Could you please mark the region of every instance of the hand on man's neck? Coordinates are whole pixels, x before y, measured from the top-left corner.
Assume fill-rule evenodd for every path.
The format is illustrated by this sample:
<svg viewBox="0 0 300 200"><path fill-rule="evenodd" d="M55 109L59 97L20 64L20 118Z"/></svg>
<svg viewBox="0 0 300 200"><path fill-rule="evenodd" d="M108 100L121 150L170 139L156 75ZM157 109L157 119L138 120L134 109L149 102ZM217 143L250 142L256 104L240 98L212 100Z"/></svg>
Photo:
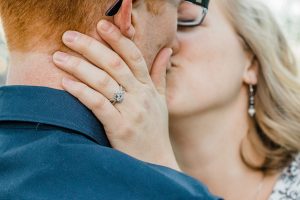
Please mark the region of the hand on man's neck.
<svg viewBox="0 0 300 200"><path fill-rule="evenodd" d="M6 85L21 85L40 86L49 87L51 88L63 90L61 83L63 77L70 77L70 76L55 66L52 60L52 54L32 52L27 53L17 52L11 52L10 58L10 62L7 79Z"/></svg>
<svg viewBox="0 0 300 200"><path fill-rule="evenodd" d="M39 50L26 52L16 51L11 51L9 61L10 59L7 78L6 85L20 85L39 86L48 87L61 90L64 90L61 84L64 77L68 78L75 79L74 77L68 74L57 67L55 65L53 61L53 53L60 48L53 48L47 50ZM104 42L95 31L89 35L101 42L104 43ZM69 50L67 53L78 57L82 56L78 54Z"/></svg>

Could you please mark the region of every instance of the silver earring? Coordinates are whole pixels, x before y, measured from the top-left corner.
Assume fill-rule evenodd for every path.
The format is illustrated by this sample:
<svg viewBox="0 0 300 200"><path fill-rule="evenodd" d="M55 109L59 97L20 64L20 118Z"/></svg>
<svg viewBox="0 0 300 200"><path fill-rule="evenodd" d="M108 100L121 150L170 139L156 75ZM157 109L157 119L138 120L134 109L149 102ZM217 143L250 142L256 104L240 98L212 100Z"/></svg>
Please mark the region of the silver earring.
<svg viewBox="0 0 300 200"><path fill-rule="evenodd" d="M254 87L253 85L249 85L249 93L250 97L249 102L249 107L248 112L250 116L250 117L254 117L256 113L255 106L255 94Z"/></svg>

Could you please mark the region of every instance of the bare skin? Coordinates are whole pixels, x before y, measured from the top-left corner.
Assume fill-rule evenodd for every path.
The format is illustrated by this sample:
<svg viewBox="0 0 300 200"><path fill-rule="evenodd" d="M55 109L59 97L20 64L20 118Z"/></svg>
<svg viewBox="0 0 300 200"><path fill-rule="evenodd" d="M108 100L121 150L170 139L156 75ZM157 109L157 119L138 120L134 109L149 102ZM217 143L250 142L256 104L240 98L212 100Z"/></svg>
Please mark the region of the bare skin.
<svg viewBox="0 0 300 200"><path fill-rule="evenodd" d="M227 19L217 1L212 1L209 14L203 25L191 28L179 29L178 34L180 49L176 50L171 59L172 66L167 67L167 91L160 94L167 94L167 100L170 118L170 134L172 145L178 164L183 171L197 178L205 183L213 193L230 200L251 199L268 199L280 172L267 176L260 171L255 171L247 167L241 158L239 152L242 143L254 161L261 162L262 158L255 152L255 148L249 144L247 136L255 132L253 121L247 112L248 106L248 86L259 84L257 79L259 65L252 52L246 51L241 40ZM145 134L141 137L141 132L134 131L130 135L115 143L115 147L121 149L127 153L143 160L145 154L158 154L150 148L159 139ZM100 103L89 101L100 94L109 99L112 90L108 87L99 89L91 88L95 90L94 94L86 95L76 91L80 90L80 82L67 84L63 83L65 89L79 99L97 114L102 110L92 109ZM141 79L135 72L135 65L129 57L124 58L125 54L130 54L130 41L129 39L123 49L114 49L124 60L128 68L134 73L135 79ZM82 69L85 73L73 73L77 70L67 70L65 64L60 63L58 67L64 69L79 79L88 87L93 85L93 81L84 77L90 77L85 74L88 68ZM129 110L136 108L137 103L123 105L121 104L110 110L117 109L122 113L122 106ZM119 83L125 84L130 81L124 77L119 79L112 76L115 86ZM98 119L108 125L114 120L104 116ZM134 99L140 99L141 103L149 97L143 99L143 92L137 92ZM130 140L140 141L130 144L135 145L129 148L123 143ZM101 65L91 65L89 66L95 70L99 68L106 71ZM140 125L126 121L134 129ZM76 51L83 50L88 60L90 55L83 48ZM152 71L161 68L154 64ZM156 77L164 77L163 70L158 70L162 75ZM162 158L173 157L173 153L169 154ZM155 129L155 124L151 124L149 129ZM160 122L163 118L158 117L156 122ZM133 139L145 137L142 141ZM163 90L155 84L158 91ZM139 104L144 108L145 104ZM149 145L147 149L142 147ZM141 141L146 142L140 145ZM103 53L103 49L98 51Z"/></svg>
<svg viewBox="0 0 300 200"><path fill-rule="evenodd" d="M141 1L137 4L134 4L133 0L123 0L122 6L120 10L110 21L117 25L121 29L121 33L129 37L132 33L133 28L135 36L133 40L139 48L142 53L147 64L147 66L151 67L156 57L161 50L165 48L173 48L177 45L176 34L176 30L177 8L181 0L170 0L166 2L161 2L161 7L163 8L160 14L155 15L147 10L146 2ZM9 52L10 58L9 69L8 67L7 85L25 85L44 86L63 90L61 83L61 78L66 77L72 78L67 73L55 67L54 63L52 61L52 55L58 47L49 41L49 44L43 44L39 45L40 49L26 52L14 50ZM101 41L95 26L95 28L88 34L95 39ZM158 33L164 35L164 37L157 37ZM80 54L73 53L75 55L80 57ZM57 40L52 42L56 44Z"/></svg>
<svg viewBox="0 0 300 200"><path fill-rule="evenodd" d="M103 124L107 135L113 147L139 159L147 162L164 165L174 169L179 170L171 145L169 138L168 123L168 114L165 96L166 81L162 71L166 72L166 67L172 52L170 49L163 50L157 58L153 66L152 74L152 80L149 74L146 62L145 62L141 53L129 39L122 36L119 30L113 25L106 21L101 21L98 27L99 33L102 37L115 51L122 52L130 48L130 53L118 55L108 48L92 38L78 33L76 40L71 41L67 39L68 32L64 35L63 40L66 45L73 50L85 55L89 61L96 64L100 68L95 68L92 64L77 57L60 52L56 52L53 57L54 63L61 69L71 74L82 82L75 81L68 78L64 78L62 84L65 89L77 98L88 107ZM123 86L126 91L126 97L122 103L114 105L109 101L119 84ZM103 29L103 25L109 23L110 29ZM98 52L102 52L103 59L99 59ZM149 119L161 119L158 121L154 120L150 123ZM85 46L89 43L89 47Z"/></svg>

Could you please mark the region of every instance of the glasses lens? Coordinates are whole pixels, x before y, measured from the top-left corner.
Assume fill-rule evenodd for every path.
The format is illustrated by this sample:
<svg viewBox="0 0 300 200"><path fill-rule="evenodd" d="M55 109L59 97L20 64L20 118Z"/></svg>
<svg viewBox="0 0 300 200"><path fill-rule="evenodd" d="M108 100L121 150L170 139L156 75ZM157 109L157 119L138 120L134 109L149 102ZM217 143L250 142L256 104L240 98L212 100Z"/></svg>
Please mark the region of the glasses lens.
<svg viewBox="0 0 300 200"><path fill-rule="evenodd" d="M192 3L187 1L185 1L179 6L178 13L178 25L181 26L195 26L200 24L203 20L206 14L206 8L203 8L203 7Z"/></svg>

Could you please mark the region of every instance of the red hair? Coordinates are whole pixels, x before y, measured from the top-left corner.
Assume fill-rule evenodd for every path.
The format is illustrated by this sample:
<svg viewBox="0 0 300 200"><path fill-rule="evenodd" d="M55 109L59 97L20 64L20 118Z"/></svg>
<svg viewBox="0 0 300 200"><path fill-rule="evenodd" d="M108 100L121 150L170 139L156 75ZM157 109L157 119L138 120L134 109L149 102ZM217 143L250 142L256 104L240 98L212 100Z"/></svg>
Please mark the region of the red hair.
<svg viewBox="0 0 300 200"><path fill-rule="evenodd" d="M61 41L62 34L67 30L76 30L85 33L89 33L92 29L96 27L97 22L103 17L104 9L110 0L30 0L0 0L0 11L9 49L12 50L26 51L40 49L44 44L48 46L47 41ZM57 45L62 45L61 43Z"/></svg>
<svg viewBox="0 0 300 200"><path fill-rule="evenodd" d="M67 30L75 30L83 33L88 34L94 30L99 20L103 18L106 10L113 0L31 0L0 0L0 11L7 40L9 50L28 51L41 50L44 48L49 51L49 41L51 41L51 45L57 45L56 49L64 47L61 41L62 34ZM159 0L146 0L147 6L149 11L156 13L158 6L155 6L156 2L163 3ZM56 40L58 44L54 44Z"/></svg>

